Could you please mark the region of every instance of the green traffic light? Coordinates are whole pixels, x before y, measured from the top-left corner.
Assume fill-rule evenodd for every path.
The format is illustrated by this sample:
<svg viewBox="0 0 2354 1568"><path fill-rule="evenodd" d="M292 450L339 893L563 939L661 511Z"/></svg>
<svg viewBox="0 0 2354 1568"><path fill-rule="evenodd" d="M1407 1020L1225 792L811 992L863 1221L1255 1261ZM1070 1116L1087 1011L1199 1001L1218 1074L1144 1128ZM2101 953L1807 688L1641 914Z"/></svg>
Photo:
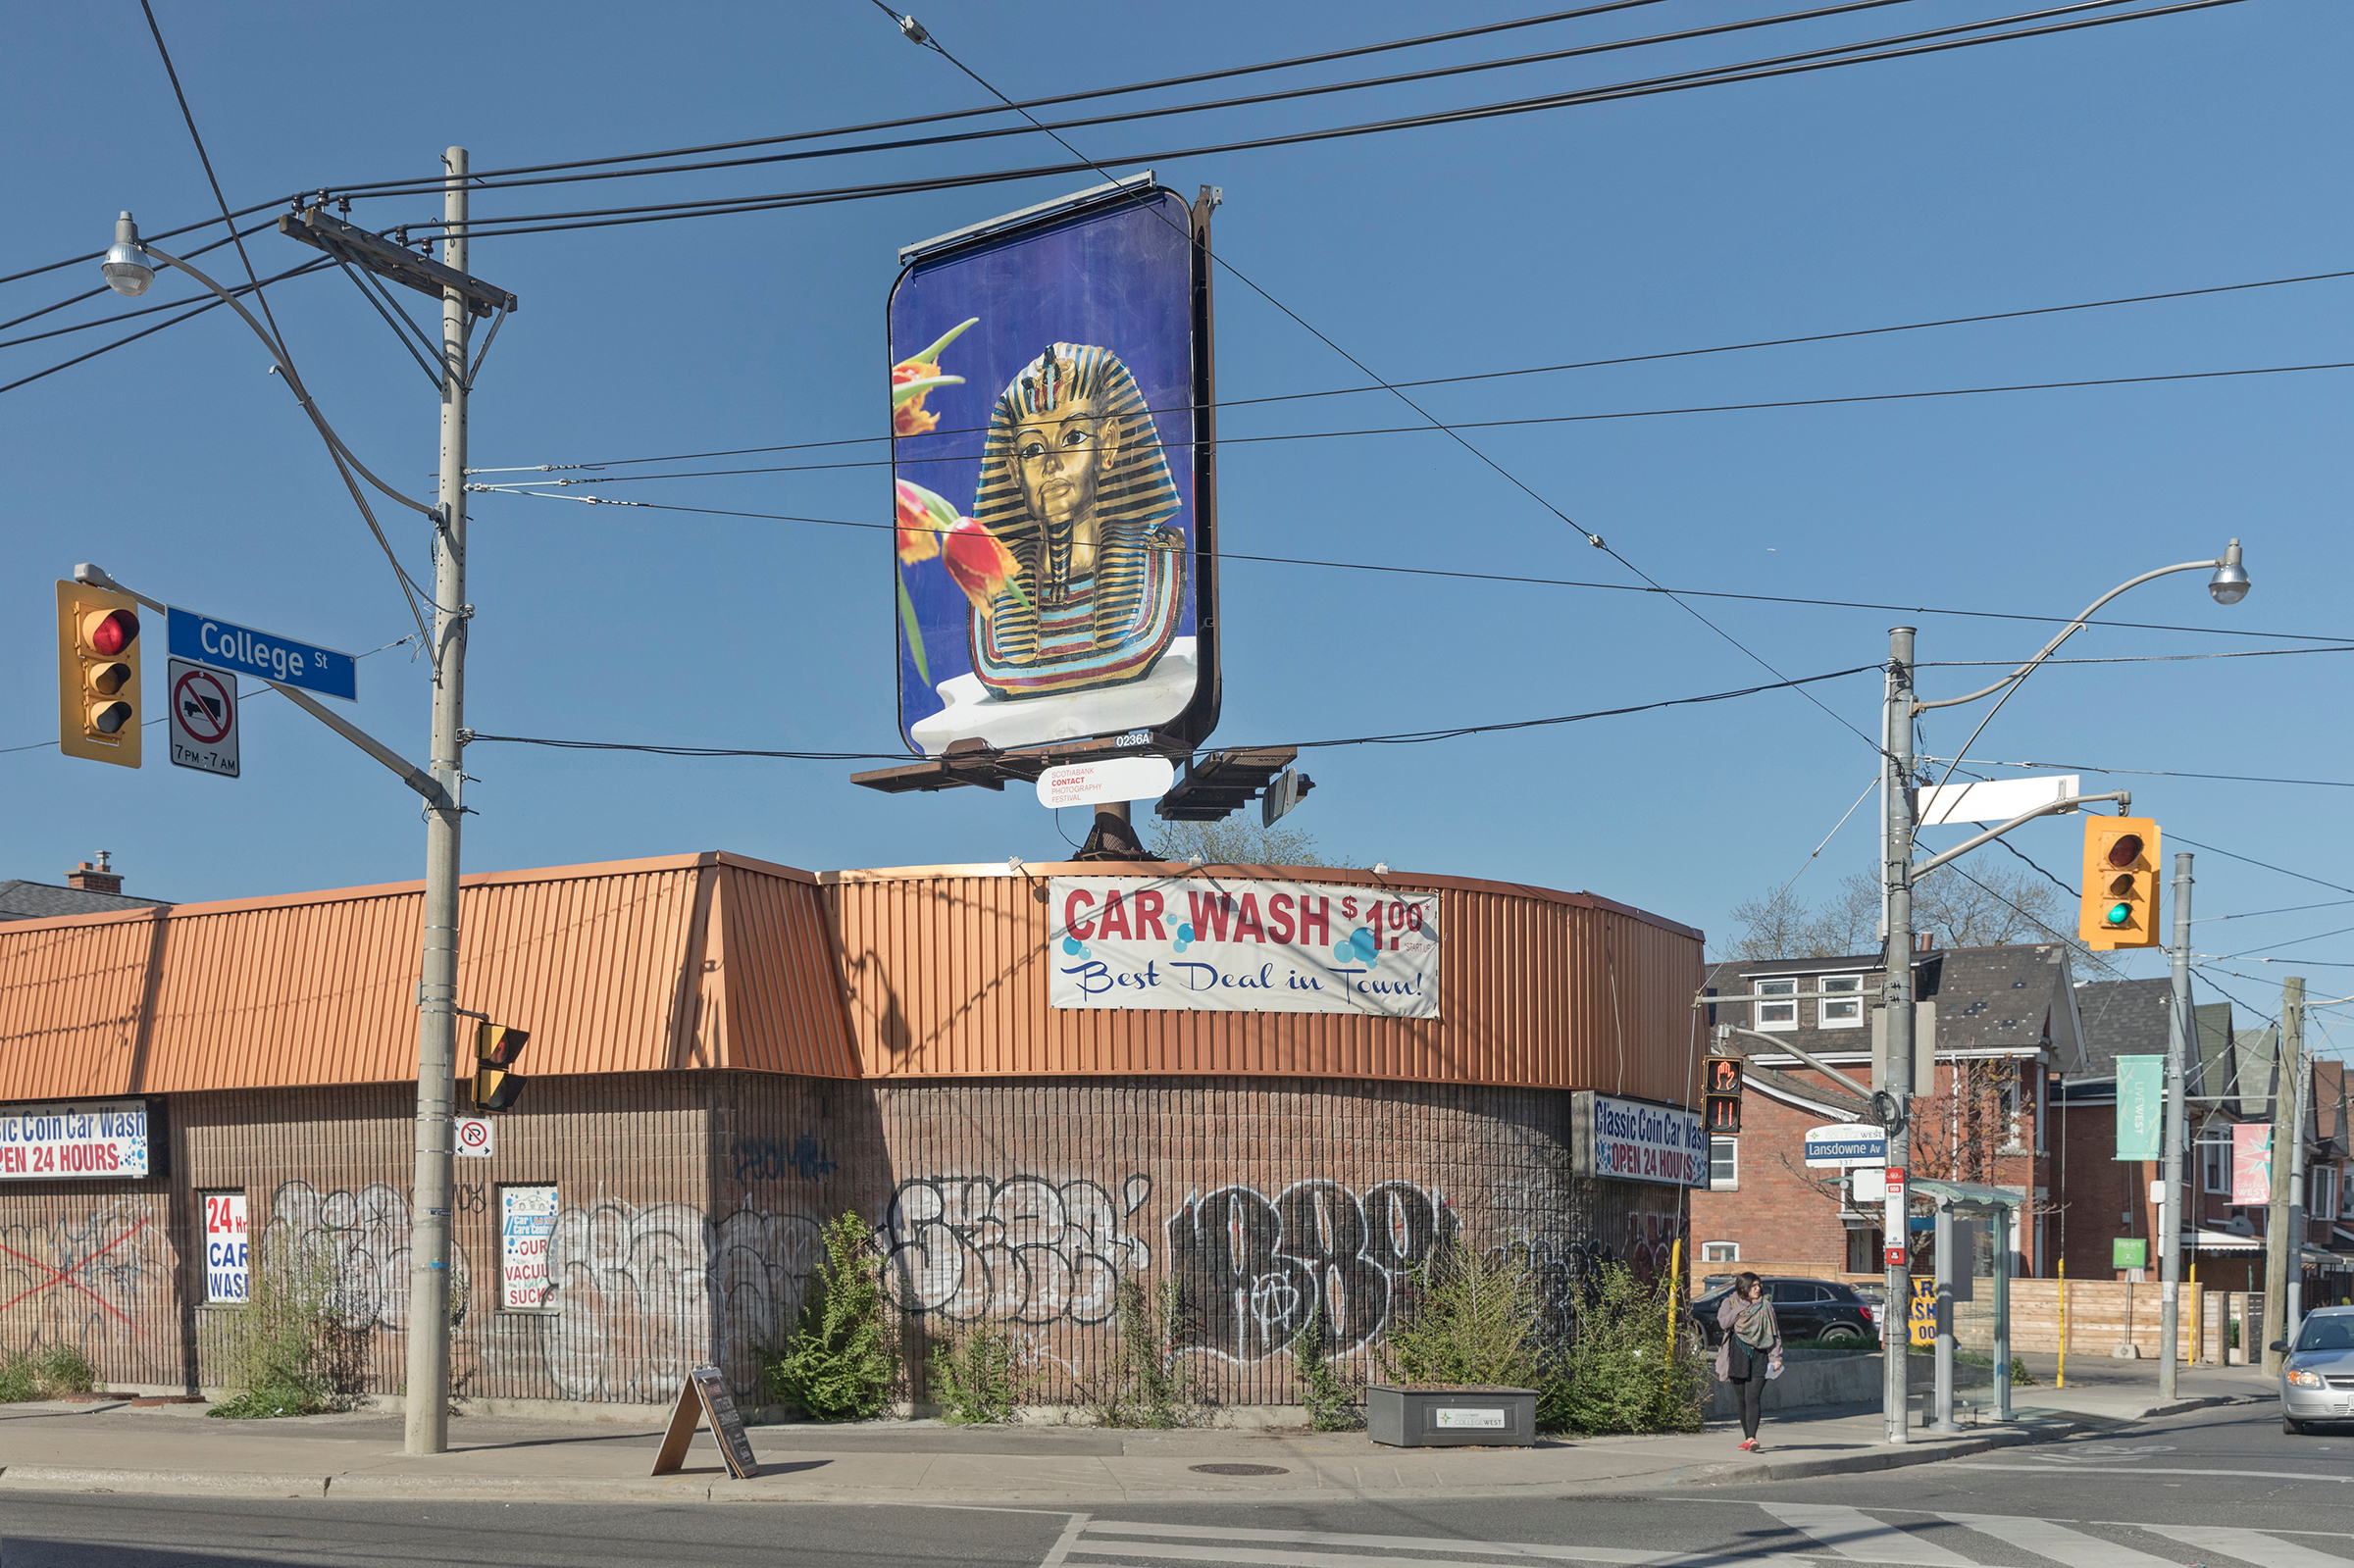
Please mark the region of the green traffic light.
<svg viewBox="0 0 2354 1568"><path fill-rule="evenodd" d="M2120 903L2111 907L2105 917L2108 924L2113 927L2121 927L2128 923L2131 917L2130 905Z"/></svg>

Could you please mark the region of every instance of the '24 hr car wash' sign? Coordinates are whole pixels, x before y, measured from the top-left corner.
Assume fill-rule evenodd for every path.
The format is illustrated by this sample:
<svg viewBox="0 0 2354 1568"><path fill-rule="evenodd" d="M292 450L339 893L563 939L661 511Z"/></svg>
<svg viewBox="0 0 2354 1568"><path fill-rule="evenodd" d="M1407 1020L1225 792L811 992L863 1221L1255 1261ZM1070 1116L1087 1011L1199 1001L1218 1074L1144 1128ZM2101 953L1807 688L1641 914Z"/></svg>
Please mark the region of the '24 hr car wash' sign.
<svg viewBox="0 0 2354 1568"><path fill-rule="evenodd" d="M142 1099L97 1103L20 1106L0 1111L0 1179L120 1178L140 1180L151 1175L148 1108Z"/></svg>
<svg viewBox="0 0 2354 1568"><path fill-rule="evenodd" d="M1439 894L1379 887L1200 878L1051 878L1050 1002L1056 1008L1339 1013L1404 1018L1439 1017Z"/></svg>

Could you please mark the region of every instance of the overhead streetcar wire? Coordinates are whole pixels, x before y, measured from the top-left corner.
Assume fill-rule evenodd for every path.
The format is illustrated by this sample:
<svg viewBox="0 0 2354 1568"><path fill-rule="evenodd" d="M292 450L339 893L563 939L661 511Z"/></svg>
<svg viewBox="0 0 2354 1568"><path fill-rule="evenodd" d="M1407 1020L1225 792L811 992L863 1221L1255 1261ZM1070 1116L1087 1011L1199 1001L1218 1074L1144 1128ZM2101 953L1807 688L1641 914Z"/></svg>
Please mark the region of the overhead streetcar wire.
<svg viewBox="0 0 2354 1568"><path fill-rule="evenodd" d="M1220 562L1234 561L1538 586L1619 592L1671 594L1685 597L2062 625L2076 624L2077 617L1739 592L1539 577L1276 555L1221 549L1214 553ZM818 517L552 493L504 485L469 485L474 492L604 506L880 531L896 531L899 524ZM2081 623L2088 627L2243 636L2330 644L2354 643L2354 635L2294 633L2231 628L2090 619Z"/></svg>

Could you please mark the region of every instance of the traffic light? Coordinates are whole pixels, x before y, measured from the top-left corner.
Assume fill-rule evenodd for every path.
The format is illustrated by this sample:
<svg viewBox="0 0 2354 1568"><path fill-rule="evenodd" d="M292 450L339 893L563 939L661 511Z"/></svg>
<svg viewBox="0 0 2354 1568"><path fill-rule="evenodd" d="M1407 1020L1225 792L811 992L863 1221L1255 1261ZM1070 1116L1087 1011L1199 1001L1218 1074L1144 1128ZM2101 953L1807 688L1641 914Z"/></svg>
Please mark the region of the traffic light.
<svg viewBox="0 0 2354 1568"><path fill-rule="evenodd" d="M67 755L135 768L141 766L142 703L140 626L137 601L128 594L63 580L57 583L61 750Z"/></svg>
<svg viewBox="0 0 2354 1568"><path fill-rule="evenodd" d="M484 1022L477 1026L477 1068L472 1087L472 1101L478 1110L496 1114L511 1109L522 1094L526 1080L511 1070L529 1037L527 1031Z"/></svg>
<svg viewBox="0 0 2354 1568"><path fill-rule="evenodd" d="M2160 946L2158 868L2162 852L2159 826L2153 819L2088 816L2085 823L2080 899L2079 937L2094 950Z"/></svg>
<svg viewBox="0 0 2354 1568"><path fill-rule="evenodd" d="M1704 1085L1706 1119L1710 1134L1724 1136L1737 1135L1741 1129L1741 1113L1745 1072L1743 1057L1711 1055L1704 1059Z"/></svg>

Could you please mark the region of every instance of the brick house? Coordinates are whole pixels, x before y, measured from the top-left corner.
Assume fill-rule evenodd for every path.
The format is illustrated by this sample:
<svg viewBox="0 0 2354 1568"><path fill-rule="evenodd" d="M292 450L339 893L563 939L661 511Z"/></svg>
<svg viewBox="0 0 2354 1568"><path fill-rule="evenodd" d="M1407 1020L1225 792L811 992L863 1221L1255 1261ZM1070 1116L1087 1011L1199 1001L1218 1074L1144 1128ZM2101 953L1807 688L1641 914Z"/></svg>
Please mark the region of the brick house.
<svg viewBox="0 0 2354 1568"><path fill-rule="evenodd" d="M1696 1277L1738 1265L1774 1272L1879 1275L1883 1230L1877 1203L1855 1204L1836 1171L1806 1169L1803 1137L1811 1126L1868 1119L1864 1101L1773 1043L1777 1036L1861 1082L1875 1082L1882 959L1868 956L1735 962L1713 969L1711 989L1759 1000L1710 1010L1742 1033L1729 1037L1749 1067L1741 1133L1713 1139L1710 1189L1692 1195ZM2034 1198L2015 1244L2013 1271L2021 1278L2047 1273L2060 1239L2049 1214L2059 1148L2053 1137L2052 1088L2085 1071L2085 1050L2068 948L2045 944L1921 951L1914 959L1919 1047L1934 1053L1917 1067L1912 1168L1916 1175L2002 1186Z"/></svg>

